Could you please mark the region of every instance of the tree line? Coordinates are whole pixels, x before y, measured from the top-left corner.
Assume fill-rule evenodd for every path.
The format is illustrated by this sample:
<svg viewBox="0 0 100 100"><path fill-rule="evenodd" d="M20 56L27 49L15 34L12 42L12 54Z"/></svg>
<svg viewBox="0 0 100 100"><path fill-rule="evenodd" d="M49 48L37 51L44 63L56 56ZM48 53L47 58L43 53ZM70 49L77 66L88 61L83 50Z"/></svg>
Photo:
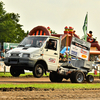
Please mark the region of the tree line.
<svg viewBox="0 0 100 100"><path fill-rule="evenodd" d="M6 42L17 43L21 42L23 38L27 36L28 32L28 30L26 34L25 32L22 28L23 25L19 24L19 19L20 17L18 13L17 14L13 13L7 13L5 9L4 8L4 4L1 0L0 5L0 41L3 45L3 42Z"/></svg>

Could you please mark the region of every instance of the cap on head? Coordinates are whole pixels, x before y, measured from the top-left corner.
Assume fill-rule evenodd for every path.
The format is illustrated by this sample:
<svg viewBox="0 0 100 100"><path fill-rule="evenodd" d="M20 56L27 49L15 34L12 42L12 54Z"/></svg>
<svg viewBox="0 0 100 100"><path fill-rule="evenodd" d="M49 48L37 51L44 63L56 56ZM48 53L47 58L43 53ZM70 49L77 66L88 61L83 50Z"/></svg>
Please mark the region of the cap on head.
<svg viewBox="0 0 100 100"><path fill-rule="evenodd" d="M90 34L92 34L92 31L89 31Z"/></svg>

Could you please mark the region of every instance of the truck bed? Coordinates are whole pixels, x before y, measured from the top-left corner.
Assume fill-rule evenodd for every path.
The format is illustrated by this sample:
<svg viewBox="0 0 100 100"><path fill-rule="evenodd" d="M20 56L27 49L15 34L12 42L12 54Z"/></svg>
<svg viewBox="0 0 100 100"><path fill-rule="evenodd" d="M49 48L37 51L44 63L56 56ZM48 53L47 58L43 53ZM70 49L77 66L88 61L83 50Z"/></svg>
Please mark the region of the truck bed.
<svg viewBox="0 0 100 100"><path fill-rule="evenodd" d="M81 60L71 60L71 63L65 62L66 63L62 63L61 67L71 70L71 69L84 71L88 72L86 71L91 71L93 69L92 62L91 61Z"/></svg>

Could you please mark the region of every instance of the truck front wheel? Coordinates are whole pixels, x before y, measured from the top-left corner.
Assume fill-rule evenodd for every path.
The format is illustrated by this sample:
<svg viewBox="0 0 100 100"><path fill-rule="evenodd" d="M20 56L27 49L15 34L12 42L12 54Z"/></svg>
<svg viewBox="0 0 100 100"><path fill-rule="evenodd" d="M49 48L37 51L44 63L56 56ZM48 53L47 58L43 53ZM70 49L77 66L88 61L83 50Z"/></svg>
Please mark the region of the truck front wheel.
<svg viewBox="0 0 100 100"><path fill-rule="evenodd" d="M50 72L49 78L51 81L52 82L62 82L63 77L60 75L56 73L58 72Z"/></svg>
<svg viewBox="0 0 100 100"><path fill-rule="evenodd" d="M33 71L33 73L34 77L38 78L42 77L44 72L43 69L43 65L41 64L36 64L36 66L34 66Z"/></svg>
<svg viewBox="0 0 100 100"><path fill-rule="evenodd" d="M19 70L12 66L10 68L10 74L15 77L18 77L20 75L20 71Z"/></svg>

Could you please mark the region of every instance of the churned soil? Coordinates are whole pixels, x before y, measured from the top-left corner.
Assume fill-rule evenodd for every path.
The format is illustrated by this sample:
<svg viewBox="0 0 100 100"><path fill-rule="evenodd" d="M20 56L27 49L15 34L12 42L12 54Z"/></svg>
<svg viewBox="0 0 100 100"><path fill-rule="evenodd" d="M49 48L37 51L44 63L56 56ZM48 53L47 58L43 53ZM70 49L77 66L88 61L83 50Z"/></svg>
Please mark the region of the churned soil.
<svg viewBox="0 0 100 100"><path fill-rule="evenodd" d="M17 88L15 89L8 89L7 92L4 88L1 92L0 90L0 100L49 100L47 99L52 100L100 100L100 89L40 89L30 88L30 87L26 89Z"/></svg>
<svg viewBox="0 0 100 100"><path fill-rule="evenodd" d="M47 99L52 100L100 100L100 88L88 89L53 89L55 88L47 89L41 89L32 87L20 88L14 87L16 88L0 88L0 100L49 100ZM48 77L37 78L31 77L23 77L25 78L21 77L16 78L14 77L0 77L0 84L6 84L11 83L18 84L23 83L28 84L26 83L31 84L38 83L42 84L46 83L49 84L53 84L55 83L51 83ZM95 78L94 82L90 84L100 83L100 79L99 78ZM66 83L74 84L69 81L71 80L63 80L63 82L61 83L57 83L60 84ZM85 81L83 84L85 85Z"/></svg>

